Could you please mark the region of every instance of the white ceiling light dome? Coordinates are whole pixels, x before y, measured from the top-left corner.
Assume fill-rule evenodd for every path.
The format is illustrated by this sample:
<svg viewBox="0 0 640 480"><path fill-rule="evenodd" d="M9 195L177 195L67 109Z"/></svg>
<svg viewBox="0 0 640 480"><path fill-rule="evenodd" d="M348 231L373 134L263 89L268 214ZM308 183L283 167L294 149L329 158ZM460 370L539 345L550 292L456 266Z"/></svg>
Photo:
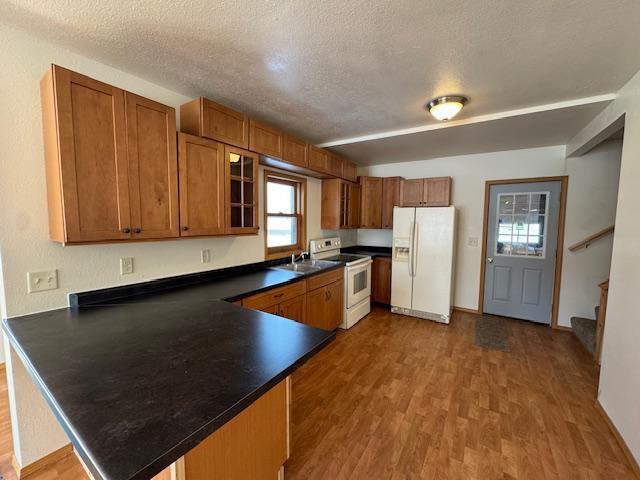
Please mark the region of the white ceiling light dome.
<svg viewBox="0 0 640 480"><path fill-rule="evenodd" d="M469 100L465 97L460 95L448 95L446 96L442 96L435 98L427 103L425 107L435 119L442 121L448 121L455 117Z"/></svg>

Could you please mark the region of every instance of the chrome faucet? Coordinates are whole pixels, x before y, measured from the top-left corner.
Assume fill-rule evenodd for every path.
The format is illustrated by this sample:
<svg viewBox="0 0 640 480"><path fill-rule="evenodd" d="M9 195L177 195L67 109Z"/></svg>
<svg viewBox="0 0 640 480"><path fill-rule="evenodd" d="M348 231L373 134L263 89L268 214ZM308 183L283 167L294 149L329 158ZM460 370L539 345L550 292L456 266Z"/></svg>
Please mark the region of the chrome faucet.
<svg viewBox="0 0 640 480"><path fill-rule="evenodd" d="M296 263L297 259L304 261L305 255L309 256L308 255L310 254L306 251L302 251L299 257L296 257L295 253L292 253L291 258L291 262L292 264Z"/></svg>

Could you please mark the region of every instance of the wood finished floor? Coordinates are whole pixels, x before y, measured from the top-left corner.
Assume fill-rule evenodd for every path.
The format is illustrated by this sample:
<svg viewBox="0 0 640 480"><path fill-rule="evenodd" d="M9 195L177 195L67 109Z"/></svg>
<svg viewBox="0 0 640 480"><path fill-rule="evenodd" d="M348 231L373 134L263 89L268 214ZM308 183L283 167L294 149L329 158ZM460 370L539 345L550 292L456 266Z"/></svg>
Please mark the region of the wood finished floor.
<svg viewBox="0 0 640 480"><path fill-rule="evenodd" d="M623 454L594 405L597 369L572 334L518 321L508 321L510 353L484 349L474 344L474 315L456 313L450 326L395 315L376 307L373 313L348 332L338 332L338 339L303 366L293 377L292 456L286 464L286 480L339 479L635 479ZM0 473L7 480L16 480L10 467L10 430L4 371L0 368ZM81 480L87 479L75 457L71 456L49 469L30 476L29 480Z"/></svg>

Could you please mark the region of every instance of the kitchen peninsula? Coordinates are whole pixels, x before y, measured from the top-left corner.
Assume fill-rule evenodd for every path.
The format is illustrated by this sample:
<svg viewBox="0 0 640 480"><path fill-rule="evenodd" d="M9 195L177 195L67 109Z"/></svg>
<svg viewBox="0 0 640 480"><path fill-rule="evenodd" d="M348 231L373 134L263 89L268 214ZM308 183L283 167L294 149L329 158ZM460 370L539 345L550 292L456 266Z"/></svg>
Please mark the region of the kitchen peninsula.
<svg viewBox="0 0 640 480"><path fill-rule="evenodd" d="M72 295L70 308L7 319L2 324L12 344L69 437L78 455L93 479L108 480L170 478L189 480L226 478L231 471L235 478L279 478L283 473L282 465L289 456L289 431L290 373L334 339L335 333L237 305L242 298L316 278L343 265L339 264L307 275L257 264Z"/></svg>

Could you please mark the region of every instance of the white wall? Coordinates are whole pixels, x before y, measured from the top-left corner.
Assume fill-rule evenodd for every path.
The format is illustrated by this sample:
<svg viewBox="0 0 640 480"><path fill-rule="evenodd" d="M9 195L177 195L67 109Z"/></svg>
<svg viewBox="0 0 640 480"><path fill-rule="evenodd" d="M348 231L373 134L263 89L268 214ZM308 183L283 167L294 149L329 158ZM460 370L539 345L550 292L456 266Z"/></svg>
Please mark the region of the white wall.
<svg viewBox="0 0 640 480"><path fill-rule="evenodd" d="M456 269L454 299L454 306L477 310L479 289L485 181L489 180L563 175L565 171L564 146L547 147L432 159L421 161L380 165L359 169L359 174L367 174L375 176L402 176L406 178L414 178L438 176L453 176L452 202L458 210L458 242L456 254ZM383 230L358 230L358 243L364 245L391 245L391 232ZM468 246L469 237L478 240L478 246Z"/></svg>
<svg viewBox="0 0 640 480"><path fill-rule="evenodd" d="M622 140L616 140L603 143L582 157L571 157L567 159L567 168L566 173L569 177L569 185L567 199L567 213L565 229L565 240L558 320L560 325L570 326L570 317L575 316L595 319L594 307L599 303L600 290L597 285L609 277L613 242L612 235L599 240L586 249L570 252L567 247L602 229L614 224L615 220L622 151Z"/></svg>
<svg viewBox="0 0 640 480"><path fill-rule="evenodd" d="M622 157L610 278L608 306L605 326L598 398L601 404L621 434L636 460L640 463L640 350L638 343L640 332L640 228L638 209L640 202L640 71L618 93L617 99L578 134L566 148L569 153L579 151L619 118L625 115L625 130L623 142Z"/></svg>
<svg viewBox="0 0 640 480"><path fill-rule="evenodd" d="M0 251L3 264L4 292L3 316L13 316L67 306L67 293L148 280L168 276L260 261L264 260L264 246L262 232L256 236L231 237L103 245L94 245L63 247L48 240L47 206L39 90L39 81L52 62L174 107L178 110L179 106L190 98L126 73L88 59L19 31L0 25L0 63L2 70L0 77L0 187ZM13 354L7 364L12 408L14 441L17 457L22 465L27 465L67 443L64 435L17 357ZM321 181L308 179L308 237L313 238L335 234L320 230ZM26 272L58 268L59 287L56 291L27 294ZM135 274L124 276L119 275L119 257L134 256ZM212 250L212 263L201 264L200 252L204 247ZM355 243L355 232L344 232L344 244Z"/></svg>

